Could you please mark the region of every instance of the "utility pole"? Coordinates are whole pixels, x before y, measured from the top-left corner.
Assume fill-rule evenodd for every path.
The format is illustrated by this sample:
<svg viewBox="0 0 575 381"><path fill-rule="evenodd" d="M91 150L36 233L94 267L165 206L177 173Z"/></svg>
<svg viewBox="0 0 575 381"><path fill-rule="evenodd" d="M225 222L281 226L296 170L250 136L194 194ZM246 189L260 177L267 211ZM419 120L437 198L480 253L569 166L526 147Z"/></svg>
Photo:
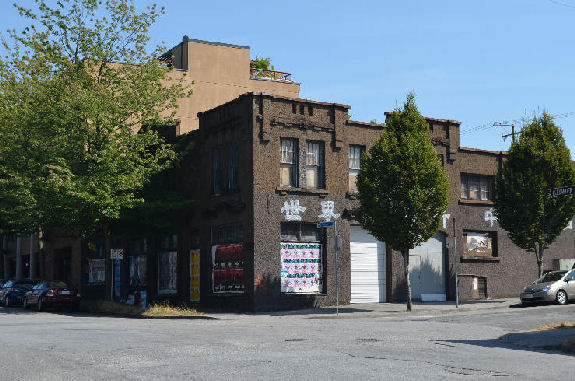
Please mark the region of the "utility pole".
<svg viewBox="0 0 575 381"><path fill-rule="evenodd" d="M454 216L453 221L453 225L454 255L454 261L455 283L455 290L456 308L460 307L459 306L459 296L458 283L457 262L458 258L457 253L457 246L456 225L456 219Z"/></svg>
<svg viewBox="0 0 575 381"><path fill-rule="evenodd" d="M511 135L513 143L517 142L516 141L515 136L517 134L519 134L515 132L515 125L513 124L505 124L496 122L492 124L494 125L492 126L500 126L511 127L512 129L512 130L511 134L506 134L502 135L502 136L504 140Z"/></svg>

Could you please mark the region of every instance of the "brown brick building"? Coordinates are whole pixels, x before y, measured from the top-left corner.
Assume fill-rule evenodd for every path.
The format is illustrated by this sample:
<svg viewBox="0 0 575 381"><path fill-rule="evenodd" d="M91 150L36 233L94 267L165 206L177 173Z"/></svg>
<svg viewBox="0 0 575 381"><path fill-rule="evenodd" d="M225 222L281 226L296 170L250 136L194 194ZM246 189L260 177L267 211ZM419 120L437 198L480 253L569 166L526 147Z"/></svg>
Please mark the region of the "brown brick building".
<svg viewBox="0 0 575 381"><path fill-rule="evenodd" d="M189 136L195 147L177 179L185 180L198 206L181 233L184 256L190 249L199 249L201 258L201 301L204 305L260 311L335 304L335 286L334 228L318 229L316 223L327 220L335 221L341 239L338 264L340 299L342 303L376 301L398 302L404 299L403 261L400 253L393 251L361 229L352 216L358 202L353 187L360 153L376 141L385 125L355 122L348 119L348 106L258 93L247 93L234 100L199 115L200 128ZM424 300L454 299L454 260L458 261L460 297L464 299L517 296L521 288L536 278L537 268L534 256L514 246L492 216L492 181L505 153L465 148L459 146L459 121L428 118L432 140L450 179L449 206L444 217L444 226L436 236L409 253L414 298ZM552 269L554 258L574 258L574 237L572 229L568 228L546 252L545 269ZM457 242L457 254L453 245L454 219Z"/></svg>

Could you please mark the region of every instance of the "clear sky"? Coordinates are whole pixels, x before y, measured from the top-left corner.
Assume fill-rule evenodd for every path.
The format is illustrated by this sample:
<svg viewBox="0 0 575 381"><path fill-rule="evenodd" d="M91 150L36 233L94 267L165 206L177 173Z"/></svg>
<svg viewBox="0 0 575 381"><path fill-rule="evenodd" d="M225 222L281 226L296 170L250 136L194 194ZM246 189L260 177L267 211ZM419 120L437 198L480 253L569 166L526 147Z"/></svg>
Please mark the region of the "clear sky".
<svg viewBox="0 0 575 381"><path fill-rule="evenodd" d="M562 127L570 150L575 159L575 0L492 0L470 1L455 0L349 1L332 0L248 1L203 1L165 0L156 2L165 5L167 12L152 29L153 40L171 47L180 42L184 33L191 38L250 46L252 56L271 57L276 70L291 72L293 79L301 83L301 98L350 104L352 119L362 121L384 121L384 113L402 104L408 91L414 91L420 111L426 116L445 119L456 119L462 123L462 146L501 151L509 147L510 139L503 141L501 135L510 132L510 127L492 127L493 122L512 122L545 110L559 117L555 120ZM0 4L0 25L2 30L23 25L7 0ZM143 5L149 1L136 0L136 4Z"/></svg>

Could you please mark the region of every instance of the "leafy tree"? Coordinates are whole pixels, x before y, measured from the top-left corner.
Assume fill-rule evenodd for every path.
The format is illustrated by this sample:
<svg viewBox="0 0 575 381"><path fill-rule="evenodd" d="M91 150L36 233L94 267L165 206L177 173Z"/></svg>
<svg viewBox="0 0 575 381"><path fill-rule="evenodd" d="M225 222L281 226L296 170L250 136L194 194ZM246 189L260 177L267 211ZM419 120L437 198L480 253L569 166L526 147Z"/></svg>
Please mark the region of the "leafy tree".
<svg viewBox="0 0 575 381"><path fill-rule="evenodd" d="M379 240L383 241L393 249L401 252L404 259L404 268L407 287L407 310L411 311L411 287L409 277L409 250L428 240L439 230L442 216L447 207L448 187L447 177L429 136L429 127L425 119L420 115L414 100L414 95L409 93L402 109L395 110L390 116L380 139L362 158L361 169L358 175L357 184L361 205L356 216L363 227Z"/></svg>
<svg viewBox="0 0 575 381"><path fill-rule="evenodd" d="M501 227L507 230L512 241L521 248L535 254L540 277L542 275L544 251L561 233L575 213L575 199L571 197L551 198L551 188L575 184L575 173L569 150L566 145L560 129L549 114L543 112L542 116L536 116L524 127L518 140L512 143L507 159L499 169L495 183L494 201L495 214Z"/></svg>
<svg viewBox="0 0 575 381"><path fill-rule="evenodd" d="M8 54L0 59L0 199L6 201L5 206L16 205L26 211L24 221L33 225L54 226L72 229L81 235L90 235L102 230L108 237L111 221L119 218L123 209L135 207L145 201L138 194L154 175L170 167L176 156L172 146L167 144L157 128L140 127L172 125L178 98L189 96L190 92L159 58L164 47L149 51L149 28L164 11L153 5L139 13L132 0L36 0L33 10L16 4L20 15L30 20L32 24L20 32L9 31L10 42L3 41ZM17 227L19 222L6 206L0 216L4 225Z"/></svg>

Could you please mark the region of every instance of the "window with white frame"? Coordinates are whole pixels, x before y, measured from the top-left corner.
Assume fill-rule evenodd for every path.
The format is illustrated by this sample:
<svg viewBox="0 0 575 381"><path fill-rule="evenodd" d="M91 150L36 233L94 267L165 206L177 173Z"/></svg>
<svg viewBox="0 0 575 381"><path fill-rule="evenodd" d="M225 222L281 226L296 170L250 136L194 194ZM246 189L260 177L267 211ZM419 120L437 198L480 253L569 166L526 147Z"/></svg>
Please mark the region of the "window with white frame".
<svg viewBox="0 0 575 381"><path fill-rule="evenodd" d="M356 179L357 181L357 176L360 170L361 159L362 155L365 150L365 146L355 145L349 145L349 175L348 190L353 192L357 190Z"/></svg>
<svg viewBox="0 0 575 381"><path fill-rule="evenodd" d="M298 143L297 139L287 138L282 138L280 142L281 148L280 152L281 156L280 163L280 186L294 187L298 187Z"/></svg>
<svg viewBox="0 0 575 381"><path fill-rule="evenodd" d="M324 189L324 147L323 142L311 141L307 141L306 162L306 187L309 188Z"/></svg>
<svg viewBox="0 0 575 381"><path fill-rule="evenodd" d="M493 176L481 175L476 174L462 173L461 176L461 199L466 200L492 200Z"/></svg>

